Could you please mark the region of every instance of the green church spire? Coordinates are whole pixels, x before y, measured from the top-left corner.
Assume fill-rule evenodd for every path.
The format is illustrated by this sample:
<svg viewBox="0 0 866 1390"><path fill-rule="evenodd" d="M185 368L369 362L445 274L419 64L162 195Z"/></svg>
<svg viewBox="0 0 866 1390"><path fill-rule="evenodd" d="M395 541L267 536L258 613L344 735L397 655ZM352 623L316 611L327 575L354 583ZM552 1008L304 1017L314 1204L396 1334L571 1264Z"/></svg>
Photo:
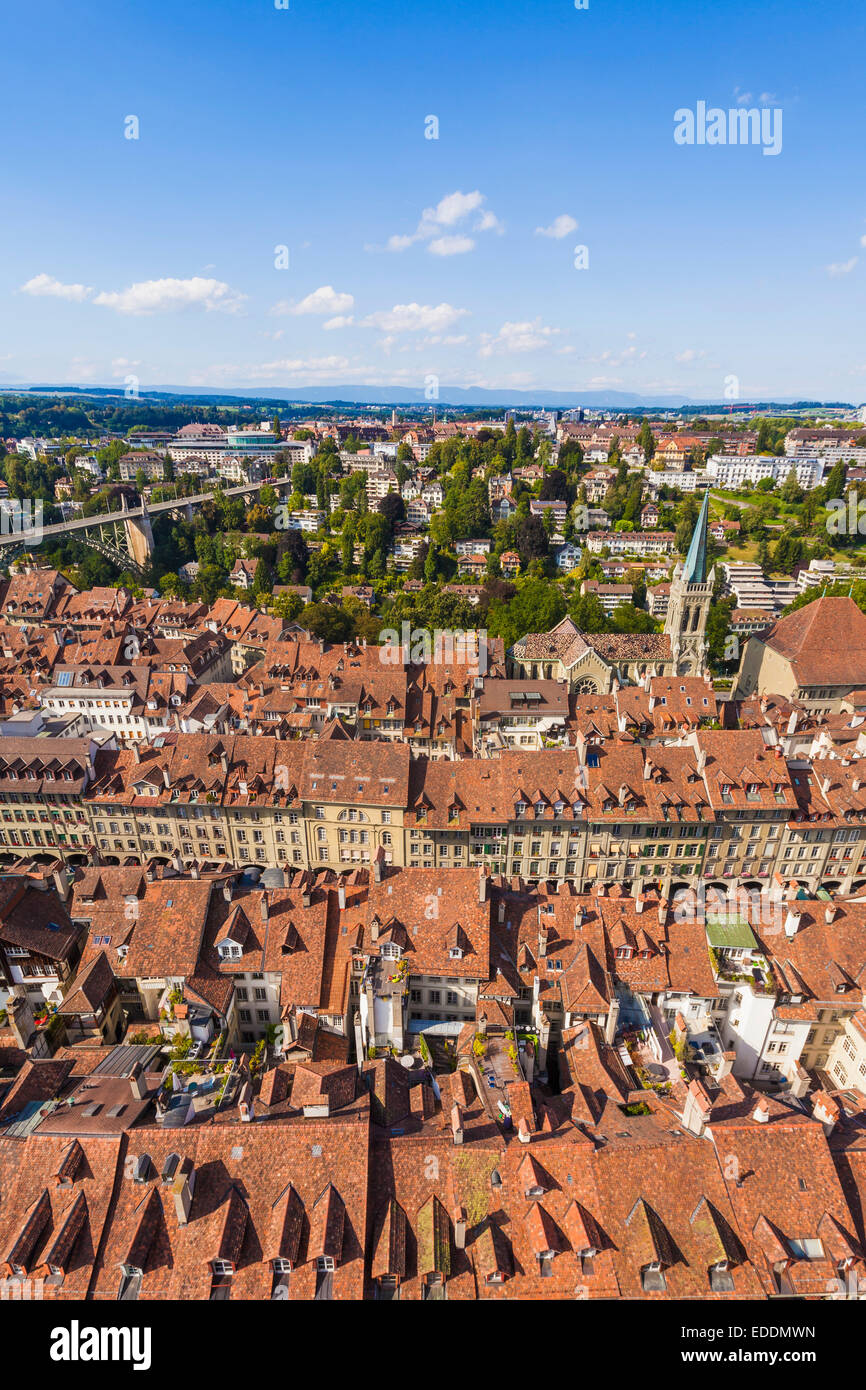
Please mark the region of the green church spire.
<svg viewBox="0 0 866 1390"><path fill-rule="evenodd" d="M707 538L709 495L709 487L706 488L698 520L692 538L682 575L683 582L687 584L704 584L707 579Z"/></svg>

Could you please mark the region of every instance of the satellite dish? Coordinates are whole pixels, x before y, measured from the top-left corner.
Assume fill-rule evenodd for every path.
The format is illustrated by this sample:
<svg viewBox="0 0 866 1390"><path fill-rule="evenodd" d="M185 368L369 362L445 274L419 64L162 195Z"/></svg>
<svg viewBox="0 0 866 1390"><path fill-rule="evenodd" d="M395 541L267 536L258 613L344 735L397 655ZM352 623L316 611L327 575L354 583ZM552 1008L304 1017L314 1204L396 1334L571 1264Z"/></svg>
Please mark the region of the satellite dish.
<svg viewBox="0 0 866 1390"><path fill-rule="evenodd" d="M401 1055L400 1062L401 1065L408 1070L413 1069L415 1064L415 1059L411 1054Z"/></svg>

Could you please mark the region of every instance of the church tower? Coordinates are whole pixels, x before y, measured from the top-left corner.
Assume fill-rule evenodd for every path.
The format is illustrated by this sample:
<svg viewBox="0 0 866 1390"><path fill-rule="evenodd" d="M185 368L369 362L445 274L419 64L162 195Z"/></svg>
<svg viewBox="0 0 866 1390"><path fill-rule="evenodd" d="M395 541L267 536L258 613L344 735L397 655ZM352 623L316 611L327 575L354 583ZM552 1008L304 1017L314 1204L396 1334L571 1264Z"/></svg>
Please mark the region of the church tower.
<svg viewBox="0 0 866 1390"><path fill-rule="evenodd" d="M679 675L697 676L701 674L705 666L705 632L711 603L715 575L713 570L707 576L707 539L709 492L707 488L685 562L676 566L673 574L664 631L671 639L674 672Z"/></svg>

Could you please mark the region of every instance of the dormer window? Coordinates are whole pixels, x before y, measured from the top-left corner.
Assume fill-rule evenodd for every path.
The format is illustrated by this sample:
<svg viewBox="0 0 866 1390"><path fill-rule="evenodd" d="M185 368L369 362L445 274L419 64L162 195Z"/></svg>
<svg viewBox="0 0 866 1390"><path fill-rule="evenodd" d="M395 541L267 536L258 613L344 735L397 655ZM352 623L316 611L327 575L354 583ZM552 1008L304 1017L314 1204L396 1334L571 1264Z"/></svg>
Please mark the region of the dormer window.
<svg viewBox="0 0 866 1390"><path fill-rule="evenodd" d="M522 817L526 811L526 803L521 801L516 804L516 813L518 817ZM10 776L15 777L14 773L10 772Z"/></svg>
<svg viewBox="0 0 866 1390"><path fill-rule="evenodd" d="M721 786L721 797L723 802L727 804L732 804L733 799L732 796L732 788L730 784L723 783Z"/></svg>
<svg viewBox="0 0 866 1390"><path fill-rule="evenodd" d="M627 946L617 948L615 955L617 959L631 959L633 952L632 947Z"/></svg>
<svg viewBox="0 0 866 1390"><path fill-rule="evenodd" d="M239 959L242 953L240 946L232 942L222 942L218 948L221 959Z"/></svg>
<svg viewBox="0 0 866 1390"><path fill-rule="evenodd" d="M398 960L402 955L402 949L398 944L391 942L385 942L381 948L381 954L383 958Z"/></svg>
<svg viewBox="0 0 866 1390"><path fill-rule="evenodd" d="M666 1292L666 1280L660 1262L655 1261L642 1268L642 1287L645 1292L654 1291Z"/></svg>
<svg viewBox="0 0 866 1390"><path fill-rule="evenodd" d="M542 817L545 812L545 802L540 801L535 804L535 813L536 817Z"/></svg>
<svg viewBox="0 0 866 1390"><path fill-rule="evenodd" d="M463 956L463 949L459 946L454 946L449 949L449 959L461 959Z"/></svg>

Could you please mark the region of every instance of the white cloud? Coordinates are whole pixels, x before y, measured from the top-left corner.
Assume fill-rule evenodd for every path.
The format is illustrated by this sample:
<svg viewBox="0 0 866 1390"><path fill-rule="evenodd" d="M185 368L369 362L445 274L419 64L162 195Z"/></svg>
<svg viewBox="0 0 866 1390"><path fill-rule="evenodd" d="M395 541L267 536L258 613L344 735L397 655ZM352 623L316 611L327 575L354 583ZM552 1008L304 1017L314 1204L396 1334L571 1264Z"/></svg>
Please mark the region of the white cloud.
<svg viewBox="0 0 866 1390"><path fill-rule="evenodd" d="M112 376L119 377L124 376L133 368L142 366L141 360L131 360L124 357L118 357L111 360Z"/></svg>
<svg viewBox="0 0 866 1390"><path fill-rule="evenodd" d="M505 231L503 225L497 216L490 210L483 210L479 219L475 227L475 231L484 231L493 230L501 234Z"/></svg>
<svg viewBox="0 0 866 1390"><path fill-rule="evenodd" d="M675 361L680 364L685 364L694 362L707 356L705 350L687 349L675 355Z"/></svg>
<svg viewBox="0 0 866 1390"><path fill-rule="evenodd" d="M579 224L574 218L567 214L561 214L547 227L537 226L534 235L555 239L562 239L577 229Z"/></svg>
<svg viewBox="0 0 866 1390"><path fill-rule="evenodd" d="M363 325L379 328L388 333L413 332L419 331L440 332L450 327L460 319L468 314L468 310L456 308L444 302L436 306L415 303L396 305L390 310L378 311L369 315L362 321Z"/></svg>
<svg viewBox="0 0 866 1390"><path fill-rule="evenodd" d="M533 321L514 322L508 321L503 324L497 335L483 334L481 340L480 356L487 357L500 353L507 354L535 351L550 344L550 339L561 331L542 324L540 318Z"/></svg>
<svg viewBox="0 0 866 1390"><path fill-rule="evenodd" d="M851 273L859 261L859 257L855 255L845 262L831 264L826 266L826 270L829 275L833 277L843 276Z"/></svg>
<svg viewBox="0 0 866 1390"><path fill-rule="evenodd" d="M322 323L323 330L331 330L338 329L350 326L354 321L354 315L338 315Z"/></svg>
<svg viewBox="0 0 866 1390"><path fill-rule="evenodd" d="M337 292L330 284L318 288L294 305L290 305L287 301L281 301L271 309L271 314L314 315L344 315L354 307L354 298L350 293Z"/></svg>
<svg viewBox="0 0 866 1390"><path fill-rule="evenodd" d="M54 297L64 299L70 302L84 302L93 292L92 288L79 284L65 284L44 272L33 277L20 287L20 292L39 297Z"/></svg>
<svg viewBox="0 0 866 1390"><path fill-rule="evenodd" d="M418 242L427 242L430 254L444 256L465 253L475 248L475 241L464 233L442 235L443 231L456 228L475 212L480 214L472 230L478 232L503 230L498 218L491 210L482 207L485 200L484 195L478 190L467 193L458 190L443 197L435 206L424 209L415 231L410 234L394 234L388 238L385 249L392 252L402 252Z"/></svg>
<svg viewBox="0 0 866 1390"><path fill-rule="evenodd" d="M484 200L484 196L476 190L468 194L457 191L442 198L434 209L425 209L422 220L438 226L454 226L471 212L479 208Z"/></svg>
<svg viewBox="0 0 866 1390"><path fill-rule="evenodd" d="M173 312L195 307L210 311L237 312L246 297L222 281L196 276L187 279L167 278L136 283L121 291L98 293L93 302L123 314L140 316L161 312Z"/></svg>
<svg viewBox="0 0 866 1390"><path fill-rule="evenodd" d="M861 246L866 247L866 235L862 235L864 236L861 236L860 241Z"/></svg>
<svg viewBox="0 0 866 1390"><path fill-rule="evenodd" d="M431 253L441 257L463 254L473 250L476 244L473 238L463 235L454 235L437 238L430 242L429 249Z"/></svg>

